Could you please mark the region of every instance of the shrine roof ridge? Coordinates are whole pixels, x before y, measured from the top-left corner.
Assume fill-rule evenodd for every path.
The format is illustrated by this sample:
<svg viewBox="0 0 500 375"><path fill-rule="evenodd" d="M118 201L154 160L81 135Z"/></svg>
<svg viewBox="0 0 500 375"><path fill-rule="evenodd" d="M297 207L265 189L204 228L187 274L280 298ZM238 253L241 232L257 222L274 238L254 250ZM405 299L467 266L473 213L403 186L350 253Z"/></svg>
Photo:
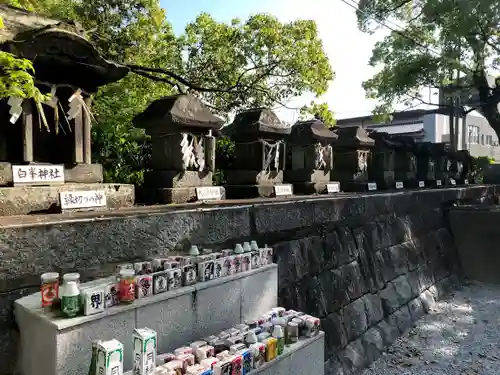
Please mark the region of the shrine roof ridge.
<svg viewBox="0 0 500 375"><path fill-rule="evenodd" d="M326 127L322 121L318 119L312 119L310 120L298 121L293 125L291 129L290 140L293 143L307 143L311 141L323 141L332 142L338 140L338 135L333 131Z"/></svg>

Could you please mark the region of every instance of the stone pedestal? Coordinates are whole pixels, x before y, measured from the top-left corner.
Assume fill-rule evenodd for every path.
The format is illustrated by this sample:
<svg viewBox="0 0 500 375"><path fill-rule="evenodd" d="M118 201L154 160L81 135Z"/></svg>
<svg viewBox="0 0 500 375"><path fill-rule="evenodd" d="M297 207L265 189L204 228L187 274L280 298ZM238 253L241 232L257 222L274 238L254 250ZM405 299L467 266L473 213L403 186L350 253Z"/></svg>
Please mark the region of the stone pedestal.
<svg viewBox="0 0 500 375"><path fill-rule="evenodd" d="M242 199L246 198L263 197L268 198L274 196L274 186L282 184L284 176L286 148L284 141L285 136L291 133L290 127L281 122L272 110L264 108L247 110L239 113L231 124L223 129L223 133L233 141L235 158L233 167L224 171L227 177L226 194L228 198Z"/></svg>
<svg viewBox="0 0 500 375"><path fill-rule="evenodd" d="M375 145L371 153L368 167L369 179L376 182L378 189L391 189L395 188L395 145L389 138L387 134L374 132L369 136L375 140Z"/></svg>
<svg viewBox="0 0 500 375"><path fill-rule="evenodd" d="M288 168L285 172L285 181L292 184L294 189L294 194L304 194L327 193L327 186L331 179L331 172L333 164L333 153L331 144L337 139L337 135L326 127L321 121L317 120L298 122L292 127L292 131L287 141L288 146L287 157L287 164Z"/></svg>
<svg viewBox="0 0 500 375"><path fill-rule="evenodd" d="M394 136L390 138L395 147L394 168L394 173L395 181L399 181L403 182L404 186L414 188L419 187L419 183L417 179L417 159L415 153L415 142L413 138L408 136Z"/></svg>
<svg viewBox="0 0 500 375"><path fill-rule="evenodd" d="M212 134L220 129L223 123L221 119L213 115L203 103L191 95L176 95L160 99L154 102L142 113L133 120L136 126L144 128L151 137L152 145L152 170L145 173L144 187L138 194L142 202L149 203L185 203L197 200L196 188L212 186L212 179L215 166L215 138ZM224 190L220 188L221 194L220 198L224 198Z"/></svg>

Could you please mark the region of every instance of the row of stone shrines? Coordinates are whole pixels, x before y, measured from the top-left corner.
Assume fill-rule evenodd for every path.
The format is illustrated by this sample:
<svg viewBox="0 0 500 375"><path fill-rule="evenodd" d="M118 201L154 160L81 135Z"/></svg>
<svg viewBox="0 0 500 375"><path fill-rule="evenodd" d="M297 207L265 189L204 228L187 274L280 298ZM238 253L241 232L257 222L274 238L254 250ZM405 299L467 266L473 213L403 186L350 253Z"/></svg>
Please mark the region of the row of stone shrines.
<svg viewBox="0 0 500 375"><path fill-rule="evenodd" d="M211 186L215 167L215 142L218 135L228 136L234 144L234 160L231 166L223 166L227 182L225 193L227 198L271 197L275 192L275 186L284 182L293 184L294 194L326 193L330 181L340 182L340 188L344 191L361 191L372 190L375 182L378 188L387 189L406 187L438 186L454 180L458 183L466 183L471 179L472 161L468 151L451 152L446 144L418 143L410 136L392 136L386 133L370 132L361 127L353 127L329 129L318 119L298 122L291 127L281 122L273 111L263 108L247 110L238 114L230 125L222 127L223 121L212 113L201 101L190 95L183 94L163 98L154 102L142 113L135 118L135 125L146 130L152 141L152 170L145 173L145 188L139 196L147 201L165 203L190 201L196 198L196 187Z"/></svg>

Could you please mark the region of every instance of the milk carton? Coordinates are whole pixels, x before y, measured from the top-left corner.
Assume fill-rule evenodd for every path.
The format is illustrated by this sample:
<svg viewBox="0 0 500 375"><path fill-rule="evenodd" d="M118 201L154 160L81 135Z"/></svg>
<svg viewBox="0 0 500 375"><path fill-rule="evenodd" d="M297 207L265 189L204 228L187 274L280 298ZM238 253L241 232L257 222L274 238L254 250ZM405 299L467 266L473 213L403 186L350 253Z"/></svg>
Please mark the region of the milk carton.
<svg viewBox="0 0 500 375"><path fill-rule="evenodd" d="M84 302L83 307L84 315L91 315L102 312L104 311L105 303L104 296L105 292L105 288L103 285L98 287L90 288L86 288L81 290L81 298Z"/></svg>
<svg viewBox="0 0 500 375"><path fill-rule="evenodd" d="M96 363L95 369L96 369L95 375L123 375L123 344L117 340L113 339L113 340L102 342L104 341L99 341L95 343Z"/></svg>
<svg viewBox="0 0 500 375"><path fill-rule="evenodd" d="M134 375L146 375L150 374L155 370L156 366L157 338L156 332L148 328L144 328L142 329L135 329L133 336L134 357L133 372Z"/></svg>

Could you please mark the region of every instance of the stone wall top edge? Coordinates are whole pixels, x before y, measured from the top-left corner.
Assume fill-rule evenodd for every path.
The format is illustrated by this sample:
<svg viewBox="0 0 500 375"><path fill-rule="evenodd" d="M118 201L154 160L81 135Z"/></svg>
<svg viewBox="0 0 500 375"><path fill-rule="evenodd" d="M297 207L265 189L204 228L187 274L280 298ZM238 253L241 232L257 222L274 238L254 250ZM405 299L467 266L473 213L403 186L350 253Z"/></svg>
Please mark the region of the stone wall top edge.
<svg viewBox="0 0 500 375"><path fill-rule="evenodd" d="M47 313L39 306L40 296L39 292L20 298L14 302L15 309L21 309L30 315L38 319L39 322L50 325L58 331L69 329L87 323L102 319L103 318L129 311L133 311L149 305L158 303L184 295L191 294L198 291L211 288L241 279L249 278L271 270L277 270L277 264L270 264L250 271L192 285L169 291L146 298L137 300L132 304L122 304L106 309L102 313L84 316L80 316L71 319L57 318Z"/></svg>
<svg viewBox="0 0 500 375"><path fill-rule="evenodd" d="M291 198L277 199L255 199L198 204L139 206L115 210L95 212L80 212L57 214L8 216L0 217L0 228L16 228L79 223L105 221L121 219L134 218L180 214L197 215L211 212L248 210L254 208L267 210L271 207L283 207L301 204L309 205L349 201L353 203L368 203L372 200L387 198L394 199L403 199L413 196L423 196L458 193L457 198L462 196L461 192L468 191L490 189L500 190L500 185L471 185L462 187L418 190L392 191L381 191L373 193L360 193L344 194L336 196L299 196Z"/></svg>

